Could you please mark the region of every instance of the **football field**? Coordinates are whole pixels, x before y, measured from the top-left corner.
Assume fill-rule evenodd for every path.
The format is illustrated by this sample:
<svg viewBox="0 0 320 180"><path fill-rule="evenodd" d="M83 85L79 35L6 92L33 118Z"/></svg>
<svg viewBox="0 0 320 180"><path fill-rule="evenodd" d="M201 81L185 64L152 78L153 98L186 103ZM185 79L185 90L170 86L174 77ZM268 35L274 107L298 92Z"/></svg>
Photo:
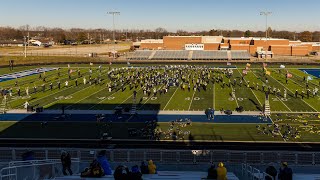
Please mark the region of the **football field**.
<svg viewBox="0 0 320 180"><path fill-rule="evenodd" d="M128 113L128 121L122 122L115 122L112 129L106 130L105 125L90 121L88 116L78 117L84 119L78 122L71 121L59 122L50 121L45 129L38 123L45 119L38 118L36 122L23 121L19 122L14 118L9 121L1 122L1 137L60 138L97 138L107 131L119 138L130 138L130 133L123 129L138 129L145 125L142 121L132 119L129 112L163 112L167 114L171 113L188 117L188 114L202 114L201 119L208 108L214 109L217 113L224 114L222 110L229 110L247 115L240 120L231 120L227 118L218 118L214 121L207 122L202 119L198 121L196 116L191 116L193 121L192 126L186 126L183 122L172 126L169 122L176 120L169 116L159 116L157 125L150 136L159 135L160 139L166 140L175 139L184 140L188 139L222 141L281 141L318 142L320 132L319 127L320 97L318 91L319 87L318 68L308 66L304 67L291 65L286 68L271 66L266 70L260 65L249 66L245 64L234 66L216 65L212 64L204 66L185 66L143 65L130 66L124 65L73 65L62 65L18 67L11 71L6 68L1 68L1 75L0 89L6 93L1 96L2 103L6 100L6 108L12 112L21 110L25 111L25 103L35 107L44 107L45 111L59 111L63 108L68 111L94 111L98 112L107 111L111 112L119 108ZM271 112L271 122L250 122L248 115L257 114L263 111L266 98L268 93ZM180 134L173 138L173 130ZM64 133L56 134L57 129ZM72 132L68 132L70 127L74 128ZM286 78L287 74L291 74L291 78ZM91 132L84 135L83 131ZM151 86L150 90L145 88Z"/></svg>
<svg viewBox="0 0 320 180"><path fill-rule="evenodd" d="M203 111L208 108L229 110L235 111L237 107L242 106L244 111L261 111L265 102L267 88L270 88L269 100L272 112L320 112L320 98L319 93L314 94L313 91L319 88L319 80L315 77L307 81L303 78L307 76L302 70L292 68L283 70L269 68L271 75L265 75L261 68L253 68L248 71L246 75L242 74L243 68L232 68L233 74L230 79L223 75L222 80L214 83L209 79L205 89L200 88L194 90L192 84L189 91L186 86L183 90L180 86L170 86L166 93L160 93L148 95L144 93L141 86L136 87L130 87L128 83L124 84L124 88L108 90L108 85L111 81L108 77L109 67L103 67L99 69L96 67L83 66L81 67L71 67L75 72L71 73L71 79L68 75L69 68L61 67L60 70L54 70L43 73L39 79L40 74L36 74L6 81L0 83L0 87L11 91L11 96L7 95L8 103L8 107L12 109L23 109L26 101L33 106L42 106L47 109L60 109L64 105L66 109L75 110L112 110L118 106L122 106L130 108L135 102L137 105L137 110L155 110L178 111ZM286 84L286 78L285 78L287 71L294 76L288 79ZM216 76L220 76L220 74L215 72L210 72L211 77ZM89 69L92 68L91 81L89 83ZM133 92L136 91L136 101L133 100ZM164 84L159 84L155 88L160 89ZM86 84L83 83L83 78L86 78ZM20 96L17 95L18 89L20 89ZM299 94L295 97L296 89ZM99 78L99 83L94 82ZM80 76L76 73L80 70ZM57 87L60 81L60 89ZM52 89L49 88L52 82ZM68 85L64 84L68 81ZM284 94L286 90L286 98Z"/></svg>

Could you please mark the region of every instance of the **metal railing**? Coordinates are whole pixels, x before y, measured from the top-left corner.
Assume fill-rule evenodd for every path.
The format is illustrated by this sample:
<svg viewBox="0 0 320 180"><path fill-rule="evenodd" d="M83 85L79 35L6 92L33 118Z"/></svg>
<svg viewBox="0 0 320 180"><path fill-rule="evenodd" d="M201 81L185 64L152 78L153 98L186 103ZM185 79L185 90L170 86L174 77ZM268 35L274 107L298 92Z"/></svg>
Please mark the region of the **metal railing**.
<svg viewBox="0 0 320 180"><path fill-rule="evenodd" d="M248 180L265 180L266 177L269 177L270 179L271 180L276 180L273 177L265 172L262 172L258 169L251 166L247 164L243 164L241 165L242 173L242 177L243 177Z"/></svg>
<svg viewBox="0 0 320 180"><path fill-rule="evenodd" d="M46 160L42 160L20 161L14 161L8 162L9 166L4 168L0 170L0 180L17 180L22 179L26 180L43 179L50 179L63 176L61 163L59 159L47 159ZM79 173L80 163L79 159L72 159L72 170L75 174Z"/></svg>
<svg viewBox="0 0 320 180"><path fill-rule="evenodd" d="M168 150L146 149L106 149L106 157L111 162L137 162L146 161L150 159L155 160L153 161L169 164L206 164L214 162L223 162L231 164L240 164L242 163L254 165L265 165L271 162L278 163L285 161L291 165L320 166L320 152L315 152L281 151L276 152L270 151L239 151L217 150ZM59 159L61 154L61 149L51 148L31 148L27 149L23 148L0 148L0 161L13 161L20 160L23 153L27 151L34 151L34 159ZM68 151L72 158L77 158L82 162L91 162L96 156L101 149L73 149L64 148L64 150Z"/></svg>

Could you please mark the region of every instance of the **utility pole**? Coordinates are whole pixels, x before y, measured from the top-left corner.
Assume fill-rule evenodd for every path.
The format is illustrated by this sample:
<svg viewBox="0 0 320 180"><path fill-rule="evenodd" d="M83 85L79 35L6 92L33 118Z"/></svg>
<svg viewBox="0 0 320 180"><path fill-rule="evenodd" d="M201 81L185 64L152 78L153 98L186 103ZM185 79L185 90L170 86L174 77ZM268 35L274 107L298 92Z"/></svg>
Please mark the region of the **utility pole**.
<svg viewBox="0 0 320 180"><path fill-rule="evenodd" d="M260 16L261 15L265 16L266 30L266 42L267 50L264 52L266 52L265 57L267 60L268 43L267 44L268 38L268 16L272 14L272 12L265 11L261 11L263 12L260 12Z"/></svg>
<svg viewBox="0 0 320 180"><path fill-rule="evenodd" d="M27 43L27 39L25 35L24 37L24 56L26 59L27 55L26 56L27 48L26 50Z"/></svg>
<svg viewBox="0 0 320 180"><path fill-rule="evenodd" d="M112 11L108 12L109 15L110 13L113 17L113 62L115 59L115 24L114 19L115 15L120 15L120 12Z"/></svg>
<svg viewBox="0 0 320 180"><path fill-rule="evenodd" d="M24 56L26 59L27 55L27 46L29 43L29 36L30 38L29 31L29 25L26 25L27 31L27 36L24 36Z"/></svg>

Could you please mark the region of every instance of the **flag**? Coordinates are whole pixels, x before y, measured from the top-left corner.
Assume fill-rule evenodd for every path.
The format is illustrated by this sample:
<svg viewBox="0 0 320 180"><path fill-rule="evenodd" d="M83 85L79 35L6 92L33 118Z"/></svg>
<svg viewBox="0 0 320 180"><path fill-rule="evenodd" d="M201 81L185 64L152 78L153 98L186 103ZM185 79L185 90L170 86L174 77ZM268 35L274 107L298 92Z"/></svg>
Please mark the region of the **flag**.
<svg viewBox="0 0 320 180"><path fill-rule="evenodd" d="M232 64L229 62L227 62L227 66L230 66Z"/></svg>
<svg viewBox="0 0 320 180"><path fill-rule="evenodd" d="M70 74L75 71L71 69L70 72Z"/></svg>
<svg viewBox="0 0 320 180"><path fill-rule="evenodd" d="M272 73L270 71L266 71L266 74L269 75Z"/></svg>
<svg viewBox="0 0 320 180"><path fill-rule="evenodd" d="M292 74L288 73L287 74L287 78L292 78Z"/></svg>
<svg viewBox="0 0 320 180"><path fill-rule="evenodd" d="M93 64L91 61L89 65L92 66Z"/></svg>
<svg viewBox="0 0 320 180"><path fill-rule="evenodd" d="M247 70L243 70L242 73L246 75L247 74Z"/></svg>
<svg viewBox="0 0 320 180"><path fill-rule="evenodd" d="M112 65L112 62L109 62L109 65Z"/></svg>
<svg viewBox="0 0 320 180"><path fill-rule="evenodd" d="M248 63L247 62L246 66L249 67L252 65Z"/></svg>
<svg viewBox="0 0 320 180"><path fill-rule="evenodd" d="M70 64L68 64L68 68L70 68Z"/></svg>

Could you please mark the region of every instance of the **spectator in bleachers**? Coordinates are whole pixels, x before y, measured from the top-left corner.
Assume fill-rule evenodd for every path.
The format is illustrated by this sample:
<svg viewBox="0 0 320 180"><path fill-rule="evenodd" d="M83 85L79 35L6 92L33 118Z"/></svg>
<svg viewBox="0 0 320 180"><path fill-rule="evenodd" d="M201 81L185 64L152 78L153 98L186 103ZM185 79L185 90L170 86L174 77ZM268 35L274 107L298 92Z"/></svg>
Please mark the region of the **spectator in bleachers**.
<svg viewBox="0 0 320 180"><path fill-rule="evenodd" d="M221 161L218 165L217 172L217 180L227 180L227 169L225 168L223 163Z"/></svg>
<svg viewBox="0 0 320 180"><path fill-rule="evenodd" d="M34 156L34 152L32 151L28 151L22 154L22 160L24 161L28 161L35 160Z"/></svg>
<svg viewBox="0 0 320 180"><path fill-rule="evenodd" d="M286 162L282 162L279 171L278 179L281 180L292 180L292 176L293 174L292 169L288 167L288 163Z"/></svg>
<svg viewBox="0 0 320 180"><path fill-rule="evenodd" d="M142 175L143 174L149 174L149 170L147 165L146 165L144 161L142 161L140 167Z"/></svg>
<svg viewBox="0 0 320 180"><path fill-rule="evenodd" d="M148 166L149 174L156 174L156 166L151 159L150 161L149 159Z"/></svg>
<svg viewBox="0 0 320 180"><path fill-rule="evenodd" d="M101 166L99 162L95 159L94 159L92 163L91 163L89 167L85 168L85 170L81 172L81 177L103 177L104 175L104 171Z"/></svg>
<svg viewBox="0 0 320 180"><path fill-rule="evenodd" d="M277 171L273 164L274 163L269 163L268 167L267 167L265 172L269 175L273 177L274 180L275 180L277 175ZM265 180L272 180L272 178L268 176L267 177L266 175Z"/></svg>
<svg viewBox="0 0 320 180"><path fill-rule="evenodd" d="M119 165L115 170L114 175L114 179L117 180L128 180L129 178L129 172L130 174L128 167L121 165Z"/></svg>
<svg viewBox="0 0 320 180"><path fill-rule="evenodd" d="M138 165L135 165L131 168L131 172L129 174L129 179L132 180L142 180L142 174L139 169Z"/></svg>
<svg viewBox="0 0 320 180"><path fill-rule="evenodd" d="M207 179L211 179L216 180L217 178L217 169L216 169L214 164L212 164L208 170L208 172Z"/></svg>
<svg viewBox="0 0 320 180"><path fill-rule="evenodd" d="M61 156L61 161L63 169L63 173L65 176L68 175L66 171L67 169L70 175L72 175L73 174L71 168L71 156L68 152L64 151L62 151Z"/></svg>
<svg viewBox="0 0 320 180"><path fill-rule="evenodd" d="M101 151L100 151L97 157L97 161L99 162L101 166L104 171L104 174L107 175L112 175L112 171L109 163L106 157L106 152L107 151L103 150Z"/></svg>

